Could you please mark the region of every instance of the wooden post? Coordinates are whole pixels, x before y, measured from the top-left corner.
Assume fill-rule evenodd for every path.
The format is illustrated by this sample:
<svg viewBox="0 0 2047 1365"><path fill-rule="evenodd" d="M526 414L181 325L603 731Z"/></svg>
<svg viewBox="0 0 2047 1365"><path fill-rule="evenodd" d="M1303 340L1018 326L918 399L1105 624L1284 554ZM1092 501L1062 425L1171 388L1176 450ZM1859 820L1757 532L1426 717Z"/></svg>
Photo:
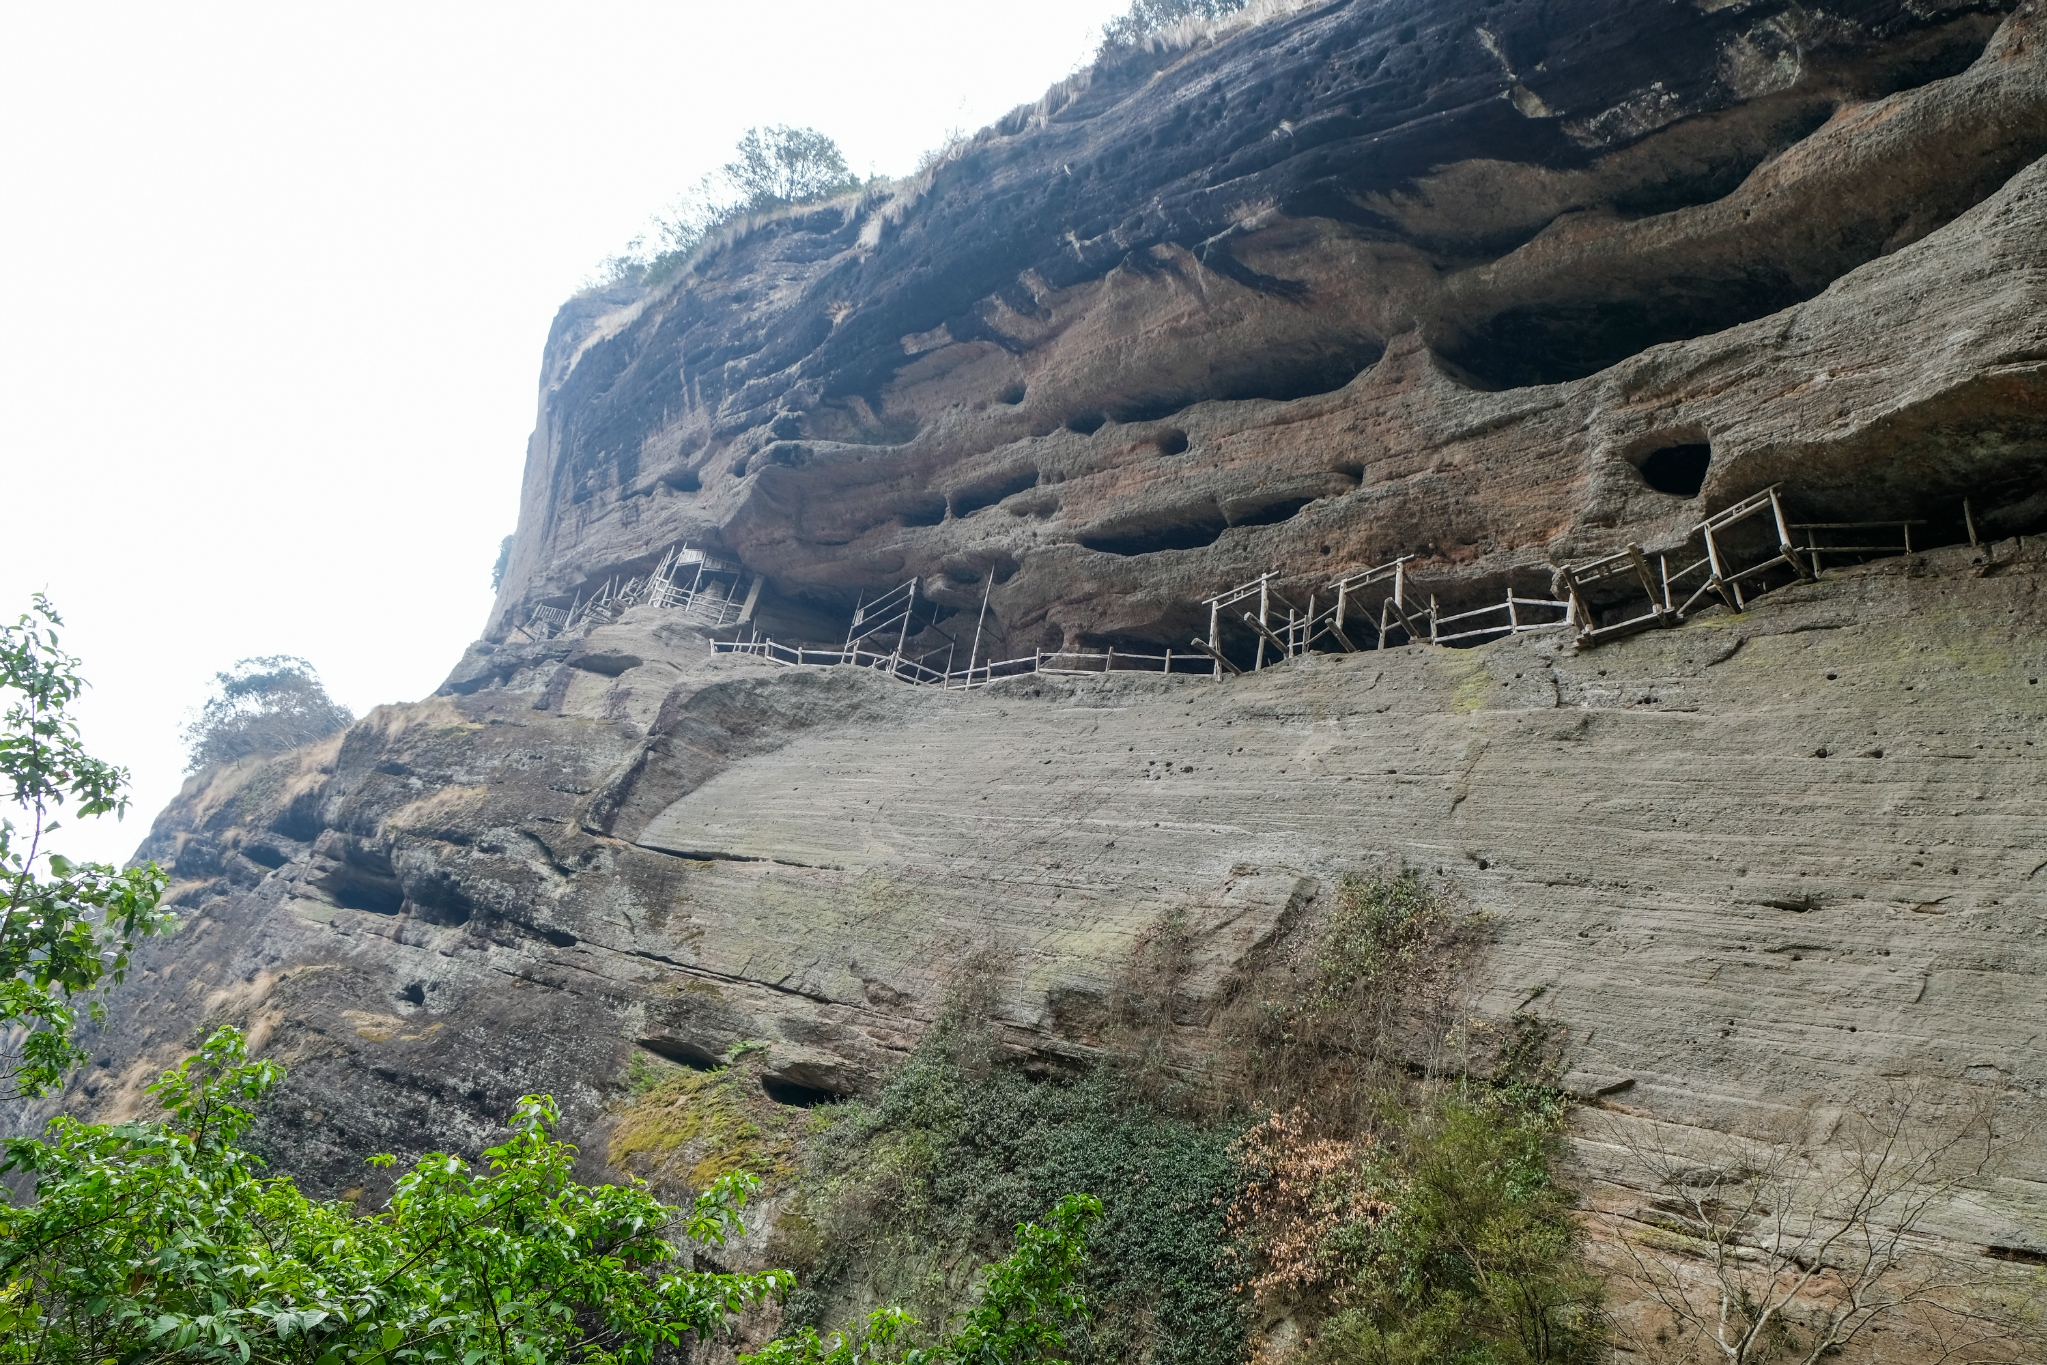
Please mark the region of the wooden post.
<svg viewBox="0 0 2047 1365"><path fill-rule="evenodd" d="M1217 661L1213 673L1214 680L1220 681L1223 677L1222 658L1219 648L1219 598L1211 601L1211 617L1208 641L1206 652Z"/></svg>
<svg viewBox="0 0 2047 1365"><path fill-rule="evenodd" d="M1105 657L1104 671L1105 675L1112 671L1113 667L1113 645L1109 645Z"/></svg>
<svg viewBox="0 0 2047 1365"><path fill-rule="evenodd" d="M1230 674L1242 676L1243 671L1223 656L1221 652L1207 645L1198 637L1194 637L1191 642L1195 648L1207 654L1215 661L1216 675L1219 679L1222 672L1226 668Z"/></svg>
<svg viewBox="0 0 2047 1365"><path fill-rule="evenodd" d="M971 677L978 652L978 647L992 589L994 566L991 564L986 585L984 589L984 597L977 623L967 671L968 681L971 685Z"/></svg>
<svg viewBox="0 0 2047 1365"><path fill-rule="evenodd" d="M1776 487L1767 490L1780 540L1781 553L1795 573L1801 578L1805 577L1804 570L1794 549Z"/></svg>
<svg viewBox="0 0 2047 1365"><path fill-rule="evenodd" d="M894 677L895 667L900 661L907 637L907 628L913 613L917 579L913 577L909 584L909 589L906 599L902 624L899 633L899 640L895 653L895 661L890 672Z"/></svg>
<svg viewBox="0 0 2047 1365"><path fill-rule="evenodd" d="M1169 644L1165 648L1164 665L1161 671L1169 675L1171 671L1172 659L1171 648Z"/></svg>
<svg viewBox="0 0 2047 1365"><path fill-rule="evenodd" d="M1655 582L1651 578L1645 557L1638 544L1629 543L1626 550L1635 569L1638 581L1648 599L1659 624L1668 624L1669 613L1659 599Z"/></svg>
<svg viewBox="0 0 2047 1365"><path fill-rule="evenodd" d="M1259 608L1257 620L1260 632L1254 664L1254 672L1262 669L1265 652L1265 638L1269 633L1269 572L1260 576L1259 583Z"/></svg>
<svg viewBox="0 0 2047 1365"><path fill-rule="evenodd" d="M1711 585L1729 608L1737 613L1743 610L1738 590L1727 582L1723 571L1712 526L1707 522L1702 528L1704 541L1712 577Z"/></svg>
<svg viewBox="0 0 2047 1365"><path fill-rule="evenodd" d="M1519 621L1510 579L1506 589L1506 603L1510 627L1510 634L1519 633Z"/></svg>

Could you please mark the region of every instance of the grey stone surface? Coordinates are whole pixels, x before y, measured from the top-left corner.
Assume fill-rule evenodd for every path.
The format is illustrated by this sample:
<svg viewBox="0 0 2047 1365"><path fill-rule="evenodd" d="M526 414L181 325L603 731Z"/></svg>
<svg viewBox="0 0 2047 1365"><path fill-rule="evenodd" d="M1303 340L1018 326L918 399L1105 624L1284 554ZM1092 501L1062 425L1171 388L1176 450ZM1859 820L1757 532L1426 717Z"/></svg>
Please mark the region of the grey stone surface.
<svg viewBox="0 0 2047 1365"><path fill-rule="evenodd" d="M294 1072L265 1136L288 1166L328 1189L362 1184L362 1152L479 1143L518 1092L555 1090L579 1131L597 1133L633 1042L685 1062L767 1039L770 1075L842 1094L869 1086L926 1028L970 959L995 964L998 1020L1014 1050L1052 1062L1089 1053L1088 1004L1112 986L1136 936L1172 909L1196 931L1190 1010L1287 914L1316 915L1339 877L1415 868L1493 922L1471 1015L1495 1023L1520 1010L1556 1021L1570 1089L1663 1123L1758 1132L1869 1100L1896 1079L2005 1094L2008 1131L2031 1136L2011 1180L1951 1218L1951 1232L1978 1245L2035 1245L2047 1232L2037 1185L2047 1064L2047 642L2042 566L2006 540L1990 573L1965 550L1876 564L1588 653L1545 631L1462 652L1420 647L1297 660L1242 679L1037 677L969 693L907 687L867 670L780 667L726 655L647 608L589 637L590 651L641 659L615 677L543 663L476 692L376 711L338 743L193 783L148 850L176 862L188 929L147 955L69 1103L112 1114L210 1021L243 1020Z"/></svg>

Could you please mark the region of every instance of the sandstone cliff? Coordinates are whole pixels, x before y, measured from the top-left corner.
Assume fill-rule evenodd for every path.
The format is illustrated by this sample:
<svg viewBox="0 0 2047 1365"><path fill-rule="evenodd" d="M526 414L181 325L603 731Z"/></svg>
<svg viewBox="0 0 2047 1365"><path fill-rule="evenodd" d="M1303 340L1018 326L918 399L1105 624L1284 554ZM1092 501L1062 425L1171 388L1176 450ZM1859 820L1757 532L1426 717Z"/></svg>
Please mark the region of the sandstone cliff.
<svg viewBox="0 0 2047 1365"><path fill-rule="evenodd" d="M515 548L490 633L496 640L538 602L564 604L685 538L767 575L766 628L782 637L832 638L857 600L917 575L943 615L974 610L993 570L989 629L1004 650L1184 642L1202 596L1271 568L1303 592L1335 569L1415 553L1421 585L1454 604L1497 597L1503 582L1543 583L1554 559L1669 538L1709 508L1791 475L1796 516L1823 521L1906 515L1926 501L1955 540L1962 496L1999 508L2005 533L2038 519L2044 327L2036 199L2016 185L1996 210L1968 212L2047 152L2040 16L2033 8L1614 4L1404 7L1328 4L1218 42L1093 71L1010 116L912 185L750 225L653 297L579 300L551 337ZM1657 451L1705 445L1705 475L1655 488L1638 471Z"/></svg>
<svg viewBox="0 0 2047 1365"><path fill-rule="evenodd" d="M522 1091L556 1093L597 1171L634 1049L691 1066L753 1041L767 1098L793 1106L871 1088L928 1029L968 960L991 965L994 1017L1016 1059L1059 1070L1095 1055L1099 1007L1149 926L1179 913L1193 936L1180 1029L1198 1052L1203 1008L1247 952L1322 908L1340 877L1410 867L1491 918L1470 1016L1542 1018L1561 1041L1562 1083L1627 1124L1814 1132L1902 1078L1954 1095L1994 1090L2025 1150L2007 1175L1940 1211L1933 1231L1974 1255L2045 1256L2047 932L2047 597L2047 65L2038 6L1463 4L1339 4L1088 72L1002 122L916 184L743 225L662 290L586 296L564 308L549 344L512 565L488 629L435 698L382 709L323 746L194 778L141 850L174 868L186 929L146 953L66 1104L116 1114L210 1022L241 1021L293 1070L264 1142L315 1189L361 1187L363 1153L479 1146ZM1271 568L1304 590L1339 569L1411 553L1420 588L1454 604L1547 585L1553 565L1630 543L1673 545L1701 515L1775 482L1810 520L1921 517L1920 554L1887 558L1590 652L1551 629L1459 651L1418 646L1297 659L1248 677L1019 678L967 693L713 653L705 631L649 605L581 635L534 641L514 627L687 539L762 580L753 630L832 640L855 601L916 575L944 614L977 609L992 570L989 633L1006 647L1180 644L1209 592ZM1658 451L1703 448L1704 471L1677 483Z"/></svg>

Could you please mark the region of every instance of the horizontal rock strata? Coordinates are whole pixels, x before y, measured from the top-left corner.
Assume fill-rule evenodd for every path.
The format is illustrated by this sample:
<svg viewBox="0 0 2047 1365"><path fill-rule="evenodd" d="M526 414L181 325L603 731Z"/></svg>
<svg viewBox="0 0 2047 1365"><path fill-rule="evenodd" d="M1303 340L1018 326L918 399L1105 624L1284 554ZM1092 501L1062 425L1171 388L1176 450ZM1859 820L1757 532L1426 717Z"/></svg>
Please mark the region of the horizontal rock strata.
<svg viewBox="0 0 2047 1365"><path fill-rule="evenodd" d="M580 1131L593 1132L635 1046L698 1065L751 1038L772 1043L765 1071L787 1099L861 1091L923 1034L970 962L994 973L997 1019L1017 1057L1057 1069L1092 1054L1092 1025L1140 935L1170 911L1187 915L1195 946L1184 1011L1190 1022L1246 951L1327 904L1338 878L1414 867L1492 923L1471 1017L1497 1024L1519 1011L1553 1021L1571 1089L1665 1123L1755 1130L1860 1103L1905 1076L1947 1093L2002 1093L2009 1130L2031 1143L2007 1184L1946 1215L1945 1231L1977 1245L2047 1246L2035 1184L2047 1059L2037 1022L2047 1008L2047 782L2047 610L2042 563L2006 540L1987 564L1963 551L1882 563L1586 654L1551 630L1461 652L1420 647L1294 661L1248 678L1023 679L968 693L911 687L853 668L784 668L722 655L651 607L578 643L528 648L507 677L475 691L377 711L337 743L193 783L147 850L176 869L187 928L147 954L71 1103L115 1113L208 1022L243 1020L293 1071L265 1140L321 1189L360 1185L364 1152L481 1140L519 1092L553 1090ZM576 666L587 655L638 661L615 675ZM1182 1041L1190 1057L1208 1046L1194 1021Z"/></svg>
<svg viewBox="0 0 2047 1365"><path fill-rule="evenodd" d="M1402 8L1352 2L1094 71L988 130L915 185L748 223L656 292L586 297L564 310L551 345L512 562L489 634L500 640L540 602L563 604L685 539L741 562L769 586L755 625L785 639L834 639L857 600L917 576L938 617L919 649L969 633L992 574L987 639L998 650L1183 644L1208 594L1272 568L1300 596L1341 570L1412 553L1419 587L1456 606L1544 586L1552 563L1677 538L1699 515L1781 480L1801 520L1931 516L1930 542L1962 540L1965 496L2005 535L2047 521L2047 256L2040 157L2047 152L2047 84L2039 9L1636 5ZM1656 479L1658 451L1703 447L1711 456L1702 478Z"/></svg>

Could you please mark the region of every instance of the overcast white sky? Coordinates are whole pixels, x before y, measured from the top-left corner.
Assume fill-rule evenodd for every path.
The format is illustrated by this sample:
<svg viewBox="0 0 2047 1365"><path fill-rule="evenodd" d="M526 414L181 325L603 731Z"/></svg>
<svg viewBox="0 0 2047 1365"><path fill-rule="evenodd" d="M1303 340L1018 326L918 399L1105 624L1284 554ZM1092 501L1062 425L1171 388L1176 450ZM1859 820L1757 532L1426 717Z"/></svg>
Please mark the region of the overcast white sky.
<svg viewBox="0 0 2047 1365"><path fill-rule="evenodd" d="M299 653L354 710L429 694L483 624L498 540L512 529L541 346L554 309L657 208L722 161L750 124L810 124L836 137L856 171L904 174L953 127L980 127L1074 69L1123 0L753 0L749 3L131 3L8 0L0 10L0 609L15 617L38 588L53 595L95 688L81 711L92 751L133 768L135 805L126 822L83 825L60 842L72 855L124 860L183 778L178 728L206 696L212 672L250 654Z"/></svg>

